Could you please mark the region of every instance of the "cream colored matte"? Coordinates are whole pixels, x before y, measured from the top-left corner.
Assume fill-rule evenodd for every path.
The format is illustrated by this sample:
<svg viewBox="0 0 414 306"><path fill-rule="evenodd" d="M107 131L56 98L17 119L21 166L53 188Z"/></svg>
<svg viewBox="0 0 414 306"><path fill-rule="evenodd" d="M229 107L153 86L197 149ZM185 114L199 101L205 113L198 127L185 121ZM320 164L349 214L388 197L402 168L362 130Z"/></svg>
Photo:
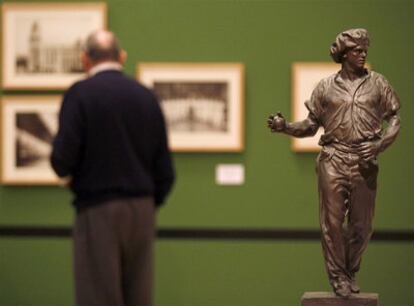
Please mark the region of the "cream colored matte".
<svg viewBox="0 0 414 306"><path fill-rule="evenodd" d="M61 185L65 184L65 181L60 179L51 171L45 174L40 169L39 175L30 171L25 176L24 173L17 174L15 167L7 163L15 162L14 158L10 157L6 152L10 146L15 146L15 139L7 135L11 133L10 128L15 128L11 126L7 126L7 122L9 118L5 118L6 112L6 108L9 106L14 106L18 105L30 107L36 104L44 106L50 105L59 110L62 97L60 96L3 96L0 101L1 103L0 111L1 117L1 174L1 183L4 185ZM7 169L13 169L12 171L6 170Z"/></svg>
<svg viewBox="0 0 414 306"><path fill-rule="evenodd" d="M136 76L139 81L150 87L150 85L145 82L145 74L149 71L153 71L155 70L161 72L176 71L188 73L202 73L203 71L210 72L217 70L223 70L237 72L237 84L234 84L238 90L237 95L240 97L236 104L238 116L235 120L237 121L237 135L229 140L235 143L231 145L226 145L214 144L214 140L206 139L207 146L195 145L191 143L191 139L189 138L186 144L174 145L174 134L170 132L170 149L175 152L241 152L244 148L244 79L245 69L243 63L159 63L141 63L137 64L137 71ZM220 79L220 74L216 76ZM197 79L201 81L203 79Z"/></svg>
<svg viewBox="0 0 414 306"><path fill-rule="evenodd" d="M10 90L62 90L67 89L70 84L52 85L34 85L29 82L26 84L14 84L13 82L7 81L5 63L7 59L6 58L5 42L7 30L6 15L9 11L38 10L52 10L56 9L61 10L80 10L93 9L99 12L102 17L101 21L103 29L107 29L107 4L103 2L55 3L51 2L45 3L31 3L3 3L1 8L2 30L1 48L2 52L1 63L2 70L1 77L1 84L2 88Z"/></svg>

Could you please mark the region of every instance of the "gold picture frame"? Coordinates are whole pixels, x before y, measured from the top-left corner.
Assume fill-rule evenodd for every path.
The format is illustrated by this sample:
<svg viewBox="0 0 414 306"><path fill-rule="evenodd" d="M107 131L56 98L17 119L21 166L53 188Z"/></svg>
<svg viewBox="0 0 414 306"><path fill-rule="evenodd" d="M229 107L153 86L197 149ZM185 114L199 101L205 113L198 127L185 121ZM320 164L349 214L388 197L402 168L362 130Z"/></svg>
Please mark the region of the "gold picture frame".
<svg viewBox="0 0 414 306"><path fill-rule="evenodd" d="M5 185L57 185L63 183L55 174L50 166L49 159L52 146L52 142L58 128L58 115L61 103L62 96L3 96L1 99L1 183Z"/></svg>
<svg viewBox="0 0 414 306"><path fill-rule="evenodd" d="M167 122L170 149L175 152L241 152L244 148L244 65L240 63L138 63L137 68L137 79L146 86L154 90L159 99Z"/></svg>
<svg viewBox="0 0 414 306"><path fill-rule="evenodd" d="M71 84L85 76L81 64L79 55L85 38L93 31L107 28L107 4L102 2L80 2L78 3L3 3L1 8L2 18L2 88L9 90L63 90L68 88Z"/></svg>

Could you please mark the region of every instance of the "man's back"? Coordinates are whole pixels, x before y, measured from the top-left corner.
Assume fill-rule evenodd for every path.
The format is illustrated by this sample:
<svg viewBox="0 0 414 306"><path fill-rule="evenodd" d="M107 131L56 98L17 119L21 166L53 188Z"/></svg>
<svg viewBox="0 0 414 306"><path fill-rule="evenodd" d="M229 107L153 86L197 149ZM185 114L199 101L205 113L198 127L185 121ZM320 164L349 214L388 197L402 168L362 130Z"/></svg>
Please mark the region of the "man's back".
<svg viewBox="0 0 414 306"><path fill-rule="evenodd" d="M126 196L152 196L155 191L155 181L170 185L174 176L167 148L164 119L157 101L153 93L117 70L107 70L98 73L90 78L75 84L68 90L63 101L60 119L60 130L55 140L52 158L52 163L58 174L72 174L71 188L76 194L75 205L79 208L92 205L103 200ZM161 202L164 194L155 195L157 204Z"/></svg>

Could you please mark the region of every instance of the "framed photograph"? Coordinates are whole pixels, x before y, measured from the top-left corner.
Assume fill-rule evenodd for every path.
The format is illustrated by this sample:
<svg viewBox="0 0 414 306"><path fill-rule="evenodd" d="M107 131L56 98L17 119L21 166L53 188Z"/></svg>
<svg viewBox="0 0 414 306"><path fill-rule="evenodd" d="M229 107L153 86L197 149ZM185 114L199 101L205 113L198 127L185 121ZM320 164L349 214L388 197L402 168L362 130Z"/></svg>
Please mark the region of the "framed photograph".
<svg viewBox="0 0 414 306"><path fill-rule="evenodd" d="M107 10L105 3L80 3L3 3L2 8L2 86L6 89L18 90L22 89L37 90L64 90L74 82L84 77L79 55L85 38L93 31L106 28Z"/></svg>
<svg viewBox="0 0 414 306"><path fill-rule="evenodd" d="M38 96L34 97L24 96L3 96L1 100L1 180L2 184L15 185L41 185L58 184L61 182L54 173L49 162L49 158L51 151L51 144L58 127L58 113L60 108L61 100L61 96Z"/></svg>
<svg viewBox="0 0 414 306"><path fill-rule="evenodd" d="M306 119L308 115L308 111L304 103L311 98L312 91L316 87L320 80L338 72L341 68L341 64L331 63L309 63L297 62L292 64L292 121L300 121ZM300 138L292 137L291 147L293 151L300 152L317 152L321 149L318 143L320 137L323 133L323 128L320 128L316 135L312 137Z"/></svg>
<svg viewBox="0 0 414 306"><path fill-rule="evenodd" d="M244 144L243 106L244 102L244 66L239 63L199 63L195 64L181 63L143 63L138 65L137 79L148 87L153 89L158 97L166 119L169 137L169 145L172 151L191 152L239 152L243 150Z"/></svg>

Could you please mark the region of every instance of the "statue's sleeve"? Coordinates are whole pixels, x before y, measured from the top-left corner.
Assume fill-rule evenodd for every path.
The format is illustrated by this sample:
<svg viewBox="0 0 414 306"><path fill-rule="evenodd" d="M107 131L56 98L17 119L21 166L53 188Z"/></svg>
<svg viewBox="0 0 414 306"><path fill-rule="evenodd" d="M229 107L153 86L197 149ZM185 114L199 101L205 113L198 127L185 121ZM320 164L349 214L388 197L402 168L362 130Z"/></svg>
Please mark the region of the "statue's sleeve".
<svg viewBox="0 0 414 306"><path fill-rule="evenodd" d="M315 118L319 123L320 121L323 110L322 107L323 94L325 85L325 80L321 80L318 84L313 91L311 97L311 99L305 102L305 106L309 111L313 118Z"/></svg>
<svg viewBox="0 0 414 306"><path fill-rule="evenodd" d="M381 103L383 111L383 117L386 121L387 120L397 113L401 106L400 105L400 100L398 96L392 87L387 80L383 77L381 77Z"/></svg>

